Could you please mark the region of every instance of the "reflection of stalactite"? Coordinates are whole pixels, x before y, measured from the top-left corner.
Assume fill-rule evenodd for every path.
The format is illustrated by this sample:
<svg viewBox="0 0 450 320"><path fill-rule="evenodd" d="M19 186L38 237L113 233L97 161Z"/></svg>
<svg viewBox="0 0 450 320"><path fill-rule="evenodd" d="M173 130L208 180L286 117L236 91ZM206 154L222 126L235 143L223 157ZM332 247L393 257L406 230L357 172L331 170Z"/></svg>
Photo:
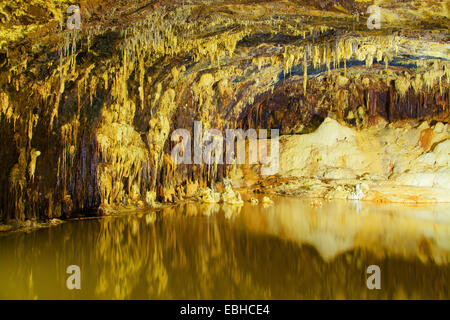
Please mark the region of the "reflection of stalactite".
<svg viewBox="0 0 450 320"><path fill-rule="evenodd" d="M386 282L393 288L410 285L411 274L418 276L422 291L413 295L418 298L442 298L448 292L446 283L441 281L448 272L449 251L445 247L449 228L441 223L392 215L393 205L382 208L365 204L362 209L364 214L357 217L362 222L355 225L351 205L342 201L326 203L320 208L311 208L306 201L285 198L278 202L278 207L246 206L225 207L215 204L184 204L163 209L160 214L154 212L120 217L105 217L95 222L81 221L70 223L61 228L31 233L25 237L13 237L2 243L2 286L11 290L2 291L2 297L20 299L37 297L44 298L71 298L73 293L55 283L49 293L49 283L38 279L46 279L74 262L73 249L77 249L77 264L95 266L93 271L84 272L82 295L87 299L177 299L270 298L274 299L307 298L366 297L367 291L357 276L347 280L343 290L323 290L322 275L326 275L331 288L341 288L343 272L361 272L360 265L372 261L378 261L391 270L386 275ZM423 209L414 207L402 208L412 214ZM393 293L386 288L381 293L387 298ZM186 223L194 217L195 223ZM47 260L47 256L60 258ZM416 270L406 274L403 270ZM283 262L274 264L273 259ZM386 229L391 236L386 238ZM299 217L299 209L304 213Z"/></svg>

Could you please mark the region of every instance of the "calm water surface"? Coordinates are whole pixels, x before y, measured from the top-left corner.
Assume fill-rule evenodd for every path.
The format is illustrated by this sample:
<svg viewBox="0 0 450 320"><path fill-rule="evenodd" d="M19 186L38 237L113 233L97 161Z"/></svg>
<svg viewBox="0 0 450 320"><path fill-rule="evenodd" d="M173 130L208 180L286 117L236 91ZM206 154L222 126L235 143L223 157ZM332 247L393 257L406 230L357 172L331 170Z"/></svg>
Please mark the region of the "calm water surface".
<svg viewBox="0 0 450 320"><path fill-rule="evenodd" d="M383 205L343 201L329 201L318 207L312 207L309 200L274 196L275 206L252 205L246 202L243 206L186 204L154 212L123 213L116 216L70 221L56 227L25 233L20 233L0 236L0 299L6 299L266 299L340 299L345 298L362 299L449 298L450 260L450 205L423 206ZM366 268L373 263L381 267L381 290L369 290L366 286ZM67 290L66 285L66 267L77 264L81 269L81 290Z"/></svg>

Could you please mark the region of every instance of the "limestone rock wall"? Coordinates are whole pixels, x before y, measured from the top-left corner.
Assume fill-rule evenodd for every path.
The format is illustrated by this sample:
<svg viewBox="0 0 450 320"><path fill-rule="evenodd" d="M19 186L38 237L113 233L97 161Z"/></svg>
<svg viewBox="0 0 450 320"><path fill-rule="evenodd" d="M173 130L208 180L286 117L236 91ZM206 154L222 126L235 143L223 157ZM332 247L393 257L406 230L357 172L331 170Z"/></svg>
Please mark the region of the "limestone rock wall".
<svg viewBox="0 0 450 320"><path fill-rule="evenodd" d="M203 121L205 128L280 128L283 134L313 132L319 123L330 114L353 127L368 130L381 117L390 122L406 119L449 121L448 11L448 4L438 1L427 1L427 5L411 6L411 15L404 15L405 1L382 1L383 15L388 21L380 31L367 29L366 1L341 0L336 2L296 1L100 1L86 0L79 3L82 19L82 30L68 30L65 26L67 1L33 1L19 6L13 1L3 1L0 7L0 35L0 121L2 169L0 173L0 216L3 221L66 217L77 211L115 205L149 206L156 201L176 201L193 192L192 186L205 187L233 174L228 166L186 165L175 167L169 155L173 145L169 135L176 128L192 129L193 120ZM365 170L354 158L348 160L356 176ZM323 173L338 177L343 172L327 170ZM412 180L399 171L397 179ZM423 144L430 145L428 134L424 133ZM343 142L339 147L350 148L352 142ZM430 17L437 8L440 13Z"/></svg>

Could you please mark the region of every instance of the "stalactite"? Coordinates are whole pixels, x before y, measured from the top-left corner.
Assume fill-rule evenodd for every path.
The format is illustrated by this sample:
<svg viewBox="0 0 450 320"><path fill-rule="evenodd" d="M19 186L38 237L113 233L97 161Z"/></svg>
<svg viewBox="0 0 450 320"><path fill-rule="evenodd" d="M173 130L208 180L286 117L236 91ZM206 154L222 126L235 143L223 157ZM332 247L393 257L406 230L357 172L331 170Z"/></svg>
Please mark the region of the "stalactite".
<svg viewBox="0 0 450 320"><path fill-rule="evenodd" d="M321 58L319 50L321 48L318 45L313 47L313 54L312 56L313 66L315 70L321 62Z"/></svg>
<svg viewBox="0 0 450 320"><path fill-rule="evenodd" d="M307 54L305 50L304 55L304 59L303 64L304 70L303 81L303 85L304 93L306 96L307 79Z"/></svg>
<svg viewBox="0 0 450 320"><path fill-rule="evenodd" d="M327 73L329 77L331 73L331 51L329 47L328 48L328 44L325 48L326 52L326 57Z"/></svg>

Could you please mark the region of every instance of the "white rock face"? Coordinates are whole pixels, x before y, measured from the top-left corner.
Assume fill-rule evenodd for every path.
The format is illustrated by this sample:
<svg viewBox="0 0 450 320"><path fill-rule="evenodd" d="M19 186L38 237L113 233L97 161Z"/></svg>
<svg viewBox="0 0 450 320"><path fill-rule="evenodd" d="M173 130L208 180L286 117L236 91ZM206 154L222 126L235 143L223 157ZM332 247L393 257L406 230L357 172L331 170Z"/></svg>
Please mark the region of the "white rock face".
<svg viewBox="0 0 450 320"><path fill-rule="evenodd" d="M445 130L445 126L442 122L438 122L438 124L437 122L433 130L437 133L441 133Z"/></svg>
<svg viewBox="0 0 450 320"><path fill-rule="evenodd" d="M353 178L367 171L372 161L359 149L355 131L341 125L336 121L327 117L317 130L310 134L289 136L281 146L280 151L280 172L281 176L316 177L330 179L340 179Z"/></svg>
<svg viewBox="0 0 450 320"><path fill-rule="evenodd" d="M450 189L450 138L444 141L439 143L435 146L434 150L423 154L413 161L410 170L395 177L395 181L403 185L423 187L434 187Z"/></svg>
<svg viewBox="0 0 450 320"><path fill-rule="evenodd" d="M322 196L364 200L405 202L450 202L450 134L442 123L437 123L432 130L426 120L418 126L408 122L392 123L388 125L374 126L368 129L358 130L344 126L330 118L326 118L316 131L310 134L283 136L280 141L280 176L323 181L313 189L308 187L304 193L308 196ZM354 188L362 179L370 184L363 192Z"/></svg>

